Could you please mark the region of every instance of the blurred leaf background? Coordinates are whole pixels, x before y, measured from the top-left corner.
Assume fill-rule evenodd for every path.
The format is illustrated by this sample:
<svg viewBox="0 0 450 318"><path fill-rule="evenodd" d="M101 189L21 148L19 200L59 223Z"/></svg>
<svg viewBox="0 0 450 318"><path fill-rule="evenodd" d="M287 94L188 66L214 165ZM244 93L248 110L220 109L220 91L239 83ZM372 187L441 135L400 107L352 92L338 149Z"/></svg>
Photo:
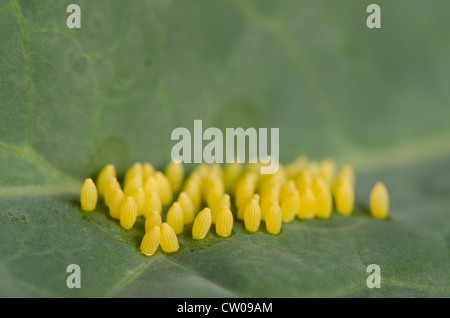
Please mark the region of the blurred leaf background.
<svg viewBox="0 0 450 318"><path fill-rule="evenodd" d="M377 1L381 8L382 29L371 30L366 27L368 1L283 1L255 0L131 1L0 0L0 281L1 297L28 296L278 296L450 296L449 250L450 226L448 206L450 137L450 66L449 1ZM235 225L235 235L225 242L212 234L199 244L181 237L182 251L171 257L159 254L148 260L137 252L144 225L130 232L123 231L103 211L89 215L79 211L78 188L84 178L95 175L105 163L114 163L121 174L135 161L148 161L161 170L170 158L172 129L179 127L193 128L193 119L203 119L203 127L280 127L280 160L286 163L302 153L313 159L336 158L339 164L354 163L357 173L357 209L351 218L334 217L329 221L295 222L286 226L281 236L273 238L263 233L247 236L239 223ZM392 198L391 220L383 222L368 218L367 205L370 188L378 180L386 182ZM383 288L371 291L365 287L366 266L373 262L382 266ZM83 271L83 287L70 291L65 284L67 264L79 263ZM81 29L66 28L66 7L72 2L81 5Z"/></svg>

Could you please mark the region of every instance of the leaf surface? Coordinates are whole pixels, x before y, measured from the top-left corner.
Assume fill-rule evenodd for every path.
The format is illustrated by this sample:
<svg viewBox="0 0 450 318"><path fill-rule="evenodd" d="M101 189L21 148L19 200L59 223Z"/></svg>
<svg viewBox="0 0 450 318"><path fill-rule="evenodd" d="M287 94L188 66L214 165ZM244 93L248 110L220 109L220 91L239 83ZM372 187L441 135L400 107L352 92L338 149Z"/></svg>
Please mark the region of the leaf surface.
<svg viewBox="0 0 450 318"><path fill-rule="evenodd" d="M450 115L448 15L450 3L442 0L434 7L420 1L378 1L382 9L382 29L370 31L365 25L367 1L314 2L298 1L126 1L78 1L82 11L82 29L66 28L66 8L72 1L0 0L0 297L378 297L450 297L450 198ZM115 164L120 175L135 161L148 161L161 170L170 158L172 130L178 127L193 128L193 119L203 119L203 127L280 127L280 160L286 163L302 153L313 159L334 158L340 163L354 163L357 172L356 207L350 218L334 214L330 220L295 221L284 225L280 235L272 236L263 231L248 235L241 222L235 222L232 236L224 240L211 231L204 241L193 242L189 226L180 237L180 251L170 256L160 251L148 259L138 251L144 231L143 219L129 232L109 217L102 202L93 214L80 211L79 192L83 178L92 177L107 163ZM369 192L377 180L385 182L392 202L388 220L371 219L368 209ZM66 285L68 264L81 265L81 289L69 289ZM381 289L367 289L368 264L381 265Z"/></svg>

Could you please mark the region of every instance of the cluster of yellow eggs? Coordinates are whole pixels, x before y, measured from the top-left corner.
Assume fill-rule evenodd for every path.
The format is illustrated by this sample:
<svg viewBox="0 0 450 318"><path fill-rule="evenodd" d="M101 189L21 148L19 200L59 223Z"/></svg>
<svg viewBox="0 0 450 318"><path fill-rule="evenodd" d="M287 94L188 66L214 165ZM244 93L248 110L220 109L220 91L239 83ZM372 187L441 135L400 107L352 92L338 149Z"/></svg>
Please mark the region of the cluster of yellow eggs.
<svg viewBox="0 0 450 318"><path fill-rule="evenodd" d="M330 217L334 206L336 213L343 215L352 214L354 207L354 195L355 175L353 167L345 164L337 171L335 161L328 159L320 162L308 160L303 155L286 166L281 166L276 173L268 175L259 174L260 165L233 163L224 165L214 164L201 164L195 167L186 179L183 164L170 161L164 172L155 170L150 163L136 163L129 168L124 177L121 185L117 179L115 167L110 163L100 171L95 184L92 179L86 179L81 190L81 208L86 211L92 211L96 208L98 197L102 197L111 217L119 220L122 227L131 229L139 216L145 217L145 232L140 248L145 255L153 255L160 246L167 253L173 253L179 249L177 236L183 233L185 225L192 224L192 237L196 240L205 239L213 223L216 233L223 238L231 235L235 217L243 221L247 231L251 233L259 230L263 221L268 233L276 235L280 232L283 223L292 222L296 217L305 220L315 217L325 219ZM373 217L382 218L387 217L389 203L388 194L384 184L379 182L373 187L370 197L370 210ZM165 223L161 221L163 206L168 206ZM230 197L234 198L235 215L233 215Z"/></svg>

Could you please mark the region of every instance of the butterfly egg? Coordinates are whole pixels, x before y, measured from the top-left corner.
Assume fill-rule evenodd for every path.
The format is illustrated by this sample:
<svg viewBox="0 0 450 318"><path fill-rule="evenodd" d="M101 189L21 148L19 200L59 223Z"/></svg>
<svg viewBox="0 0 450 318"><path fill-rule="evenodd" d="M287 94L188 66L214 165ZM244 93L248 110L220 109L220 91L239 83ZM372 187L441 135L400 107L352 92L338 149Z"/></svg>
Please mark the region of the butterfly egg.
<svg viewBox="0 0 450 318"><path fill-rule="evenodd" d="M300 167L302 170L308 163L308 158L304 155L299 155L295 160L295 161Z"/></svg>
<svg viewBox="0 0 450 318"><path fill-rule="evenodd" d="M336 168L336 166L335 162L331 159L326 159L320 163L319 169L319 175L325 182L330 187L333 181Z"/></svg>
<svg viewBox="0 0 450 318"><path fill-rule="evenodd" d="M245 209L244 214L244 224L247 231L251 232L255 232L259 230L259 228L261 220L261 212L258 199L252 199L251 201Z"/></svg>
<svg viewBox="0 0 450 318"><path fill-rule="evenodd" d="M246 182L250 182L251 183L256 187L256 185L259 179L259 169L255 172L247 172L244 178L245 178Z"/></svg>
<svg viewBox="0 0 450 318"><path fill-rule="evenodd" d="M120 210L125 198L123 191L120 189L116 189L111 196L112 196L110 203L109 210L110 216L116 219L120 219Z"/></svg>
<svg viewBox="0 0 450 318"><path fill-rule="evenodd" d="M257 190L261 195L265 192L266 192L270 191L273 187L277 185L281 186L286 180L286 176L285 178L284 173L281 165L280 164L279 169L276 173L272 174L268 174L262 175L260 177L260 181L258 185Z"/></svg>
<svg viewBox="0 0 450 318"><path fill-rule="evenodd" d="M150 256L154 254L157 250L160 244L161 235L160 228L159 226L154 226L146 232L141 242L140 248L142 253L148 256Z"/></svg>
<svg viewBox="0 0 450 318"><path fill-rule="evenodd" d="M245 208L245 206L248 202L254 193L255 192L256 182L256 178L257 178L255 174L247 174L241 179L240 179L236 187L235 198L235 203L236 207L241 208Z"/></svg>
<svg viewBox="0 0 450 318"><path fill-rule="evenodd" d="M98 196L97 189L92 179L88 178L84 182L81 189L80 199L81 203L81 206L84 211L91 211L95 210L97 204Z"/></svg>
<svg viewBox="0 0 450 318"><path fill-rule="evenodd" d="M152 192L158 192L159 194L159 186L154 176L151 176L147 178L144 184L144 192L148 195Z"/></svg>
<svg viewBox="0 0 450 318"><path fill-rule="evenodd" d="M332 208L332 196L330 191L328 187L325 185L314 191L313 189L313 193L315 198L314 213L317 217L326 219L330 217L331 216Z"/></svg>
<svg viewBox="0 0 450 318"><path fill-rule="evenodd" d="M257 173L251 172L246 172L239 181L238 183L245 184L249 184L254 186L256 190L256 184L258 180L258 176Z"/></svg>
<svg viewBox="0 0 450 318"><path fill-rule="evenodd" d="M299 156L292 162L288 165L286 167L286 172L285 172L288 179L296 179L298 175L306 166L308 162L308 159L304 156Z"/></svg>
<svg viewBox="0 0 450 318"><path fill-rule="evenodd" d="M275 189L271 189L270 193L261 194L261 218L264 222L266 220L266 216L271 206L273 201L278 201L279 199L279 193L280 192Z"/></svg>
<svg viewBox="0 0 450 318"><path fill-rule="evenodd" d="M249 185L245 185L247 186L239 187L237 188L237 192L235 196L235 204L238 209L238 219L243 219L244 214L243 213L244 209L251 199L251 198L254 194L254 190L253 186Z"/></svg>
<svg viewBox="0 0 450 318"><path fill-rule="evenodd" d="M266 196L267 196L271 193L270 192L274 191L278 193L278 197L281 187L282 183L271 178L270 179L266 181L260 186L259 191L261 195L261 197Z"/></svg>
<svg viewBox="0 0 450 318"><path fill-rule="evenodd" d="M197 185L198 186L200 186L202 182L202 178L198 172L192 172L187 178L185 182L185 186L188 184L193 183Z"/></svg>
<svg viewBox="0 0 450 318"><path fill-rule="evenodd" d="M273 175L273 180L282 184L286 182L288 178L287 177L285 169L283 165L280 165L278 171L274 174Z"/></svg>
<svg viewBox="0 0 450 318"><path fill-rule="evenodd" d="M170 225L166 222L165 222L161 225L160 232L161 230L161 235L160 244L163 251L167 253L171 253L176 252L179 248L178 240L177 236L175 232Z"/></svg>
<svg viewBox="0 0 450 318"><path fill-rule="evenodd" d="M282 221L282 213L281 208L278 203L278 201L273 201L268 209L266 216L266 229L268 233L276 235L277 234L281 231Z"/></svg>
<svg viewBox="0 0 450 318"><path fill-rule="evenodd" d="M259 185L255 190L255 192L257 192L261 194L261 195L270 191L273 184L275 184L275 183L270 176L265 176L267 177L263 177L263 179L259 184Z"/></svg>
<svg viewBox="0 0 450 318"><path fill-rule="evenodd" d="M215 202L213 208L211 209L212 219L212 223L216 223L216 219L218 214L224 205L225 206L229 208L231 207L230 198L231 197L227 194L225 194Z"/></svg>
<svg viewBox="0 0 450 318"><path fill-rule="evenodd" d="M256 181L258 182L260 176L261 166L262 168L262 163L256 160L256 161L251 158L249 158L249 160L245 167L245 172L248 174L254 174L257 176L257 180Z"/></svg>
<svg viewBox="0 0 450 318"><path fill-rule="evenodd" d="M292 162L287 165L286 166L286 175L288 179L293 179L297 178L298 175L302 168L302 166L296 162Z"/></svg>
<svg viewBox="0 0 450 318"><path fill-rule="evenodd" d="M136 162L126 171L123 182L125 184L137 174L142 175L143 171L143 167L141 163L137 162Z"/></svg>
<svg viewBox="0 0 450 318"><path fill-rule="evenodd" d="M204 185L209 186L209 183L213 182L218 179L222 180L222 173L223 175L222 167L217 163L213 163L215 164L206 165L206 169L203 169L202 180L206 184Z"/></svg>
<svg viewBox="0 0 450 318"><path fill-rule="evenodd" d="M237 183L240 177L243 170L243 166L242 164L237 162L233 162L233 163L226 164L223 173L222 177L225 189L225 191L230 193L234 193Z"/></svg>
<svg viewBox="0 0 450 318"><path fill-rule="evenodd" d="M209 172L209 168L207 164L203 163L195 167L193 171L192 170L192 174L196 174L199 175L201 180L202 180L207 177Z"/></svg>
<svg viewBox="0 0 450 318"><path fill-rule="evenodd" d="M151 177L155 172L155 170L153 166L149 163L144 163L142 171L143 183L144 185L145 183L149 177Z"/></svg>
<svg viewBox="0 0 450 318"><path fill-rule="evenodd" d="M216 179L216 178L222 180L223 174L223 170L221 165L217 163L214 163L210 166L209 171L209 175Z"/></svg>
<svg viewBox="0 0 450 318"><path fill-rule="evenodd" d="M286 172L286 170L284 166L280 164L279 167L278 171L273 174L267 175L269 177L265 180L269 180L271 182L278 183L281 185L285 183L288 179Z"/></svg>
<svg viewBox="0 0 450 318"><path fill-rule="evenodd" d="M164 174L159 171L155 173L155 179L158 185L158 189L161 201L163 205L168 205L172 202L173 198L173 194L171 186L168 180Z"/></svg>
<svg viewBox="0 0 450 318"><path fill-rule="evenodd" d="M143 206L143 213L146 218L149 216L152 211L157 210L161 216L162 212L162 204L158 194L155 190L146 196L146 199Z"/></svg>
<svg viewBox="0 0 450 318"><path fill-rule="evenodd" d="M198 184L194 181L188 181L183 188L183 192L187 193L191 200L193 204L194 211L199 211L201 203L200 185Z"/></svg>
<svg viewBox="0 0 450 318"><path fill-rule="evenodd" d="M347 164L343 166L342 167L338 173L337 179L339 179L343 178L348 180L353 187L355 184L355 173L353 167L350 165Z"/></svg>
<svg viewBox="0 0 450 318"><path fill-rule="evenodd" d="M107 183L109 179L114 178L116 177L116 173L114 165L110 164L108 164L101 170L97 178L97 182L96 182L98 193L101 196L105 195L104 194L106 183Z"/></svg>
<svg viewBox="0 0 450 318"><path fill-rule="evenodd" d="M296 181L296 186L298 190L298 191L302 191L303 189L311 187L312 183L312 178L309 172L307 171L301 171L298 175Z"/></svg>
<svg viewBox="0 0 450 318"><path fill-rule="evenodd" d="M250 203L251 199L248 199L247 202L247 204L241 204L239 208L237 210L236 215L237 219L242 220L244 220L244 213L246 208L249 203Z"/></svg>
<svg viewBox="0 0 450 318"><path fill-rule="evenodd" d="M216 178L215 180L211 182L209 188L207 192L206 201L208 207L214 207L215 203L224 195L224 188L221 179Z"/></svg>
<svg viewBox="0 0 450 318"><path fill-rule="evenodd" d="M159 211L157 210L153 210L148 216L146 219L145 224L145 231L147 231L151 229L156 226L159 227L162 225L162 219Z"/></svg>
<svg viewBox="0 0 450 318"><path fill-rule="evenodd" d="M290 192L292 193L287 194L284 200L281 205L282 217L283 222L292 222L297 214L300 204L300 199L299 192L295 190L296 191Z"/></svg>
<svg viewBox="0 0 450 318"><path fill-rule="evenodd" d="M141 188L139 188L135 190L134 191L131 195L133 198L136 204L137 208L137 216L143 215L144 208L144 204L146 199L146 196L144 190Z"/></svg>
<svg viewBox="0 0 450 318"><path fill-rule="evenodd" d="M219 174L217 171L214 173L210 172L207 176L202 179L203 184L204 182L205 190L205 197L210 187L215 186L219 187L219 190L220 188L223 193L225 190L222 178L221 175L223 174Z"/></svg>
<svg viewBox="0 0 450 318"><path fill-rule="evenodd" d="M184 173L185 175L183 164L180 162L170 161L165 170L165 174L169 182L174 193L178 193L182 185L184 178Z"/></svg>
<svg viewBox="0 0 450 318"><path fill-rule="evenodd" d="M125 195L128 196L132 195L132 194L136 189L144 187L143 186L142 176L140 173L136 173L133 177L128 178L128 179L124 184L124 190L123 190Z"/></svg>
<svg viewBox="0 0 450 318"><path fill-rule="evenodd" d="M199 240L205 238L211 226L212 221L211 216L211 210L208 208L204 208L195 218L194 223L192 229L192 235L193 239Z"/></svg>
<svg viewBox="0 0 450 318"><path fill-rule="evenodd" d="M179 203L178 202L174 202L169 209L167 215L167 222L175 232L177 235L182 233L183 232L184 224L183 212L181 207Z"/></svg>
<svg viewBox="0 0 450 318"><path fill-rule="evenodd" d="M111 178L111 179L107 181L106 186L105 184L104 197L105 204L108 208L110 205L110 200L115 190L120 189L122 188L116 178Z"/></svg>
<svg viewBox="0 0 450 318"><path fill-rule="evenodd" d="M297 175L299 171L297 167L294 163L289 163L288 165L287 163L285 170L286 168L286 174L288 178L288 179L292 179L296 178Z"/></svg>
<svg viewBox="0 0 450 318"><path fill-rule="evenodd" d="M335 200L336 212L342 215L349 215L352 213L354 206L354 191L353 187L348 180L344 179L340 179L335 187Z"/></svg>
<svg viewBox="0 0 450 318"><path fill-rule="evenodd" d="M300 219L310 219L314 217L314 215L315 197L311 189L312 188L307 187L300 191L300 204L298 209L297 216Z"/></svg>
<svg viewBox="0 0 450 318"><path fill-rule="evenodd" d="M207 169L208 173L207 174L201 177L200 188L201 194L203 198L206 198L210 187L210 185L215 178L209 174L209 167L207 167L208 171Z"/></svg>
<svg viewBox="0 0 450 318"><path fill-rule="evenodd" d="M216 232L219 236L226 237L230 236L232 232L233 224L233 216L231 211L229 207L223 205L220 211L217 215L215 224Z"/></svg>
<svg viewBox="0 0 450 318"><path fill-rule="evenodd" d="M370 195L370 207L371 215L376 218L384 218L387 216L389 208L389 198L388 193L384 184L378 181L373 188Z"/></svg>
<svg viewBox="0 0 450 318"><path fill-rule="evenodd" d="M185 192L180 192L177 201L180 205L182 209L183 213L184 224L191 224L194 220L195 216L195 212L193 203L191 199L187 193Z"/></svg>
<svg viewBox="0 0 450 318"><path fill-rule="evenodd" d="M245 211L247 207L251 202L253 200L257 200L259 205L259 202L260 198L259 194L253 194L247 201L238 208L237 213L237 218L244 221Z"/></svg>
<svg viewBox="0 0 450 318"><path fill-rule="evenodd" d="M320 170L320 165L315 161L310 161L312 162L308 162L304 170L308 172L314 180L319 174Z"/></svg>
<svg viewBox="0 0 450 318"><path fill-rule="evenodd" d="M279 201L282 207L284 199L289 195L289 194L294 192L297 191L296 185L294 180L289 180L281 186L280 191L279 197Z"/></svg>
<svg viewBox="0 0 450 318"><path fill-rule="evenodd" d="M311 188L314 194L317 192L319 192L323 190L321 189L327 188L327 189L329 188L325 181L322 178L318 177L312 182Z"/></svg>
<svg viewBox="0 0 450 318"><path fill-rule="evenodd" d="M248 169L249 173L253 175L254 175L254 182L253 180L254 186L254 192L257 192L261 184L264 180L264 177L268 176L264 174L261 174L261 170L264 166L268 167L268 165L264 165L260 162L253 164L248 164L254 166L254 169Z"/></svg>
<svg viewBox="0 0 450 318"><path fill-rule="evenodd" d="M131 196L127 196L124 200L120 209L120 225L126 229L130 229L134 226L137 216L137 208L136 204L134 200Z"/></svg>

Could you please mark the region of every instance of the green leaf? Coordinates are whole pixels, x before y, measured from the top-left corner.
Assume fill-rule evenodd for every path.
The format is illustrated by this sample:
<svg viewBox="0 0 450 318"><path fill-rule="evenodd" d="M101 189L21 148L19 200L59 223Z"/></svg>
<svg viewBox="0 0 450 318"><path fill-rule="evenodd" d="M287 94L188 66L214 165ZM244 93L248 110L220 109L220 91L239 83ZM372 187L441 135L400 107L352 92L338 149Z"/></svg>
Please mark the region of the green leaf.
<svg viewBox="0 0 450 318"><path fill-rule="evenodd" d="M450 197L450 114L448 16L450 2L441 0L435 7L420 1L377 1L382 9L382 29L370 30L365 26L367 1L182 1L78 1L82 11L81 29L66 28L66 7L74 1L30 0L0 0L0 185L0 296L5 297L436 297L450 297ZM148 161L161 170L170 158L172 129L179 127L193 128L193 119L203 119L203 127L280 127L280 161L287 163L301 153L318 160L333 156L339 164L354 163L357 175L355 212L349 218L334 214L330 220L295 221L284 225L280 235L272 236L263 231L248 235L240 221L234 224L232 236L224 240L210 231L205 241L193 242L188 226L180 237L180 251L170 256L160 251L148 258L138 251L145 230L142 218L130 232L111 219L102 201L95 212L82 212L79 202L79 191L84 178L95 177L101 167L113 162L121 175L134 161ZM368 209L369 192L376 181L384 181L391 197L390 217L384 221L371 218ZM81 289L69 289L66 284L68 264L78 264L81 269ZM381 289L366 287L368 264L378 264L381 269Z"/></svg>

